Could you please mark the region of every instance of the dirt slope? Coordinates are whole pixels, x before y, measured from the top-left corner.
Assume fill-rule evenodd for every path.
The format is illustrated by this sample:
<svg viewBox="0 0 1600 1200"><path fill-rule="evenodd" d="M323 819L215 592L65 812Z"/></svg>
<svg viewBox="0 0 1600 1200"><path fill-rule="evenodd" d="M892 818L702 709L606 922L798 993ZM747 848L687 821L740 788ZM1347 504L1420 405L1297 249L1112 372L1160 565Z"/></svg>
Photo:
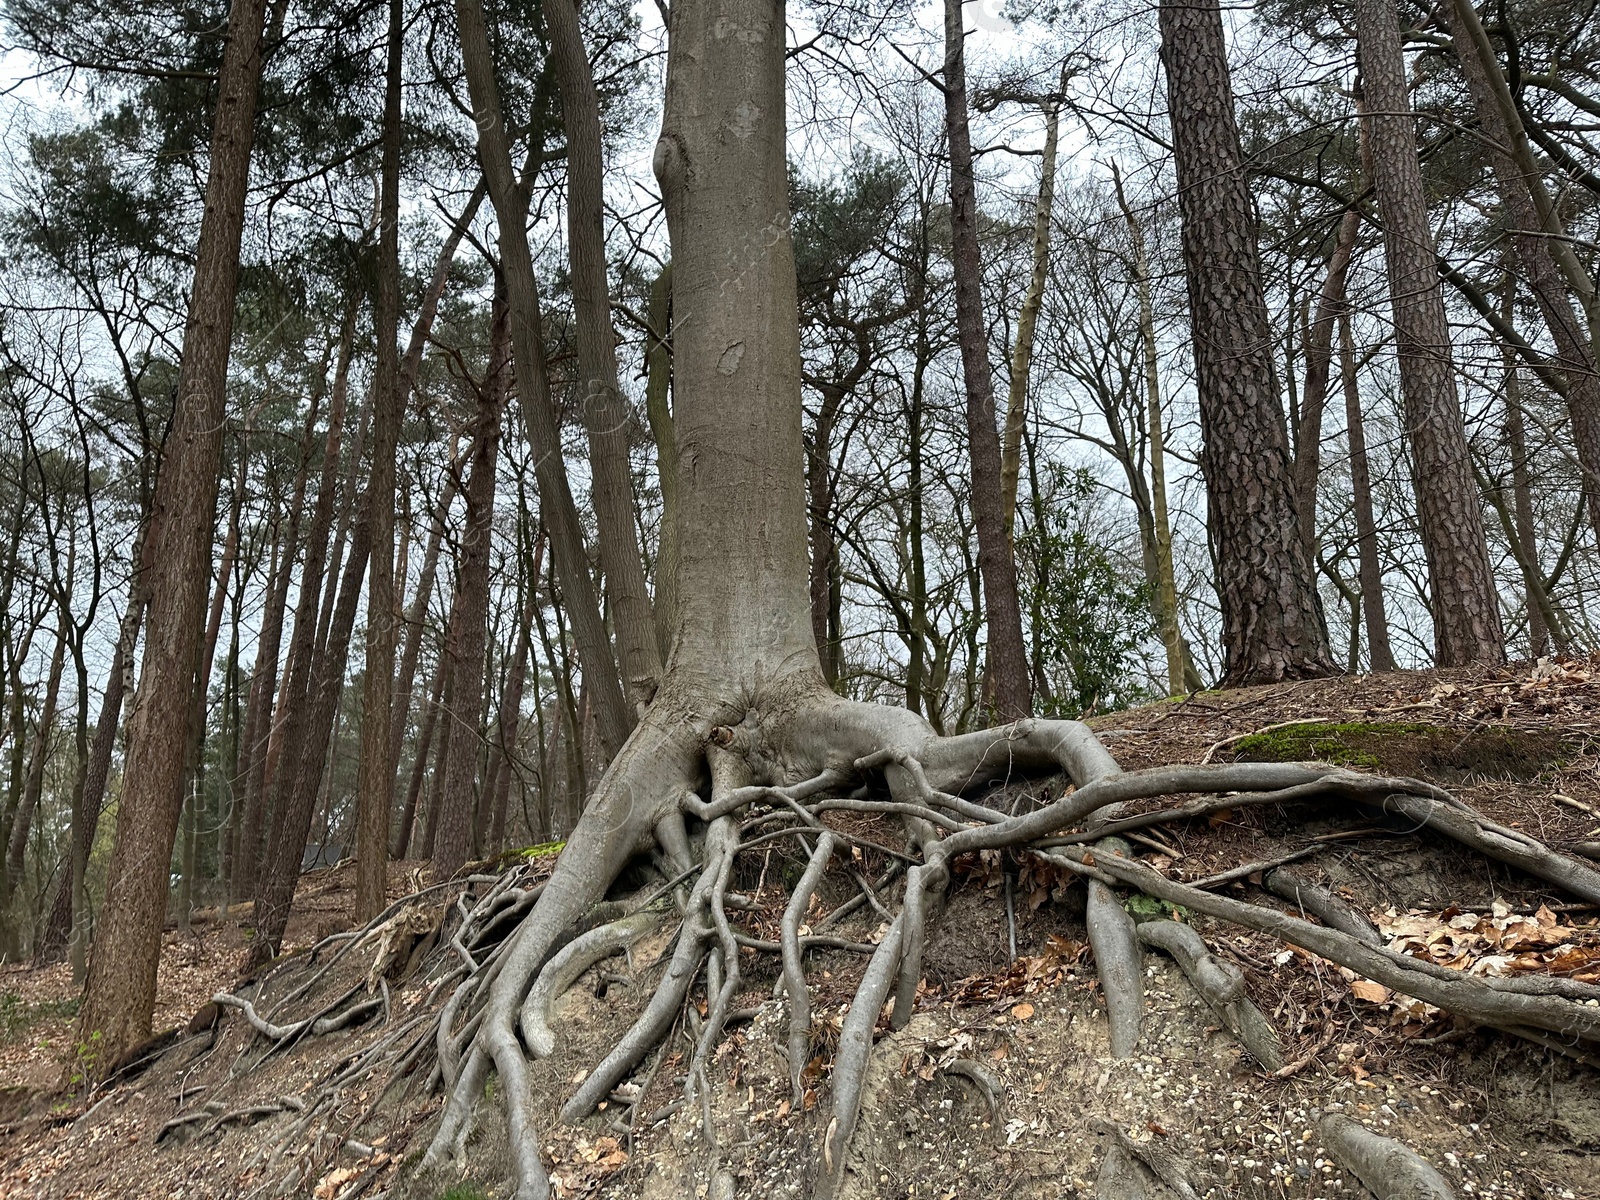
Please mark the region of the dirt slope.
<svg viewBox="0 0 1600 1200"><path fill-rule="evenodd" d="M1146 952L1144 1036L1133 1059L1112 1061L1093 961L1084 945L1082 885L996 858L968 862L926 956L921 1004L909 1027L880 1038L854 1145L849 1196L1091 1196L1116 1130L1184 1165L1198 1195L1313 1199L1367 1194L1323 1153L1315 1123L1325 1111L1343 1111L1421 1151L1463 1196L1600 1198L1600 1072L1504 1035L1457 1028L1450 1018L1270 938L1194 918L1215 952L1246 969L1249 992L1278 1032L1289 1067L1275 1077L1258 1070L1165 955ZM391 1034L421 1030L447 994L430 974L395 972L385 1020L306 1040L271 1056L236 1012L177 1046L150 1071L88 1097L52 1091L74 1053L66 969L0 971L0 1197L313 1195L323 1199L505 1195L504 1122L491 1102L456 1169L422 1179L412 1167L439 1104L420 1071L385 1095L379 1078L346 1073ZM1567 662L1495 671L1399 674L1214 693L1100 718L1094 723L1124 767L1245 757L1323 757L1438 782L1495 819L1565 848L1600 837L1600 663ZM684 1034L636 1081L645 1093L576 1128L554 1120L578 1064L593 1065L644 1004L671 928L586 975L557 1008L558 1055L533 1065L547 1159L560 1196L808 1195L824 1118L829 1049L864 962L844 949L813 955L820 1051L794 1106L783 1052L787 1015L765 958L752 962L739 1002L747 1016L717 1056L706 1103L683 1104ZM1310 850L1297 866L1370 912L1393 945L1463 969L1494 974L1553 971L1592 981L1600 969L1600 924L1592 911L1514 872L1380 816L1329 808L1246 809L1153 830L1145 860L1186 881ZM184 1024L216 989L231 986L243 943L235 922L209 913L192 934L168 934L157 1026ZM747 930L771 938L794 865L776 853L741 864ZM308 875L290 942L301 947L334 931L349 905L347 870ZM279 1020L308 1015L365 981L381 947L365 942ZM256 1002L266 1012L308 975L297 958L268 980ZM865 907L837 931L870 944L883 919ZM992 798L1009 807L1060 792L1039 785ZM1249 877L1223 886L1237 897L1278 904ZM401 864L391 882L396 897L419 883ZM329 1100L304 1124L296 1108L322 1095ZM827 908L850 895L830 877ZM157 1136L180 1113L194 1120Z"/></svg>

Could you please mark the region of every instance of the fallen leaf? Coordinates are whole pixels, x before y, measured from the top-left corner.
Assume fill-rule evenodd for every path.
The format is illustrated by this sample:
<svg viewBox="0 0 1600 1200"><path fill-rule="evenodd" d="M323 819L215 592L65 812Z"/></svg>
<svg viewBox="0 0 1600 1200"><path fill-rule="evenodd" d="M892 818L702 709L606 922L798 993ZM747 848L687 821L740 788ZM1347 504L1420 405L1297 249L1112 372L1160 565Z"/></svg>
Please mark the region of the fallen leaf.
<svg viewBox="0 0 1600 1200"><path fill-rule="evenodd" d="M1358 979L1351 984L1351 991L1358 998L1372 1003L1379 1004L1386 1002L1391 994L1390 989L1381 984L1365 979Z"/></svg>
<svg viewBox="0 0 1600 1200"><path fill-rule="evenodd" d="M1029 1019L1033 1016L1035 1011L1034 1006L1028 1003L1022 1003L1013 1007L1010 1011L1012 1016L1020 1021L1025 1021Z"/></svg>

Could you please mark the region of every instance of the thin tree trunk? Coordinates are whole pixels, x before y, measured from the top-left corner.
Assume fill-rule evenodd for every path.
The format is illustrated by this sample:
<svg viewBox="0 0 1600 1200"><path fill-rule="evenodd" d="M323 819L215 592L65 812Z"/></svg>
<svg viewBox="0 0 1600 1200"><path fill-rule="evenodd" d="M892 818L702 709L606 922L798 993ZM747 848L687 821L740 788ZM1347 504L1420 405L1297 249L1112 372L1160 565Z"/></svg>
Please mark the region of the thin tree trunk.
<svg viewBox="0 0 1600 1200"><path fill-rule="evenodd" d="M1582 469L1581 487L1596 536L1600 538L1600 375L1591 338L1596 307L1592 280L1567 245L1560 217L1551 204L1496 59L1491 54L1478 16L1469 4L1446 13L1453 28L1453 40L1484 136L1483 142L1512 231L1512 244L1555 347L1554 364L1568 384L1564 394L1574 446ZM1587 330L1572 309L1571 296L1576 295L1590 320Z"/></svg>
<svg viewBox="0 0 1600 1200"><path fill-rule="evenodd" d="M1199 690L1203 686L1180 628L1165 470L1165 443L1157 345L1149 261L1143 226L1124 195L1118 169L1113 162L1114 191L1130 233L1133 251L1146 396L1146 418L1150 465L1151 540L1155 571L1152 590L1156 622L1166 653L1169 696Z"/></svg>
<svg viewBox="0 0 1600 1200"><path fill-rule="evenodd" d="M1337 313L1341 379L1345 410L1354 515L1356 524L1361 600L1368 646L1369 668L1372 672L1389 672L1397 669L1390 645L1373 509L1369 466L1357 380L1356 365L1349 310L1345 307Z"/></svg>
<svg viewBox="0 0 1600 1200"><path fill-rule="evenodd" d="M480 0L456 0L456 11L466 75L478 132L479 157L499 224L501 264L508 290L515 376L525 435L533 454L543 519L550 532L552 556L573 626L586 681L596 690L601 743L608 758L616 753L634 726L605 627L562 454L559 430L551 400L544 358L537 284L526 232L527 191L515 177Z"/></svg>
<svg viewBox="0 0 1600 1200"><path fill-rule="evenodd" d="M394 778L391 766L395 653L397 640L394 553L396 447L406 398L401 391L397 339L398 333L400 270L398 241L401 134L402 0L389 0L388 59L382 141L380 225L375 312L377 346L372 453L367 512L370 533L365 670L357 796L354 916L358 923L373 919L386 904L386 863Z"/></svg>
<svg viewBox="0 0 1600 1200"><path fill-rule="evenodd" d="M658 481L663 502L656 563L654 608L658 642L664 662L671 650L671 634L675 619L677 587L677 531L676 527L678 467L671 401L672 366L670 338L671 316L671 266L669 261L651 284L647 314L650 331L647 335L646 364L646 412L656 445Z"/></svg>
<svg viewBox="0 0 1600 1200"><path fill-rule="evenodd" d="M985 700L1001 720L1027 716L1032 706L1027 652L1022 632L1014 554L1005 528L1001 470L1001 454L981 290L981 260L977 229L978 216L969 124L964 53L963 6L961 0L944 0L945 59L943 83L950 162L952 256L958 333L966 395L966 420L971 468L969 502L976 526L979 562L988 637L985 667Z"/></svg>
<svg viewBox="0 0 1600 1200"><path fill-rule="evenodd" d="M442 704L442 693L445 677L444 661L441 656L440 665L435 670L427 704L417 738L409 782L395 836L391 857L397 860L415 856L410 853L410 848L418 801L427 767L427 758Z"/></svg>
<svg viewBox="0 0 1600 1200"><path fill-rule="evenodd" d="M1305 338L1305 381L1297 432L1294 477L1301 536L1309 558L1316 558L1316 510L1322 431L1331 367L1334 326L1345 305L1346 282L1360 221L1360 212L1351 208L1341 221L1313 318Z"/></svg>
<svg viewBox="0 0 1600 1200"><path fill-rule="evenodd" d="M1522 394L1515 366L1507 355L1505 384L1506 412L1504 429L1512 476L1513 501L1510 534L1518 563L1523 575L1531 657L1537 659L1547 654L1552 630L1561 641L1561 624L1553 612L1541 573L1533 514Z"/></svg>
<svg viewBox="0 0 1600 1200"><path fill-rule="evenodd" d="M489 593L489 572L497 459L502 409L507 390L511 354L509 320L502 288L497 288L493 305L488 374L479 391L474 449L464 493L466 513L461 542L458 590L445 657L455 675L455 697L464 710L470 697L473 711L450 724L446 775L442 785L439 821L432 856L435 870L442 878L455 874L472 852L474 778L477 771L482 732L478 718L482 703ZM645 630L653 642L654 632L647 619Z"/></svg>
<svg viewBox="0 0 1600 1200"><path fill-rule="evenodd" d="M1166 0L1160 6L1161 50L1168 83L1203 442L1201 460L1208 491L1208 521L1217 562L1216 581L1222 611L1225 676L1231 685L1327 675L1335 672L1312 564L1300 539L1285 425L1274 376L1271 339L1262 290L1254 211L1243 168L1220 11L1215 3L1188 5Z"/></svg>
<svg viewBox="0 0 1600 1200"><path fill-rule="evenodd" d="M822 385L822 401L812 432L807 460L808 511L810 529L810 609L812 628L824 674L830 685L837 684L840 663L832 619L836 587L837 555L832 508L833 434L845 394L843 389L834 385Z"/></svg>
<svg viewBox="0 0 1600 1200"><path fill-rule="evenodd" d="M1002 508L1006 538L1013 536L1026 408L1036 322L1041 307L1048 270L1051 224L1059 139L1060 99L1053 97L1044 105L1046 128L1040 179L1034 214L1031 273L1020 311L1012 352L1001 461ZM1061 90L1065 90L1065 66Z"/></svg>
<svg viewBox="0 0 1600 1200"><path fill-rule="evenodd" d="M574 0L546 0L543 11L559 87L566 138L568 240L579 374L580 403L589 438L592 499L596 515L600 557L624 680L635 709L642 709L653 696L662 672L662 659L654 626L635 518L636 506L628 457L628 412L621 398L610 304L604 228L604 168L599 103Z"/></svg>
<svg viewBox="0 0 1600 1200"><path fill-rule="evenodd" d="M1436 251L1426 207L1397 15L1393 0L1356 0L1354 8L1374 188L1384 227L1384 241L1403 404L1433 616L1436 666L1504 661L1504 639L1478 493L1473 474L1452 363L1450 333L1437 274Z"/></svg>
<svg viewBox="0 0 1600 1200"><path fill-rule="evenodd" d="M261 58L264 0L233 0L220 70L204 210L196 256L173 424L166 440L152 514L160 543L151 570L149 626L144 669L132 719L101 936L97 939L79 1022L83 1039L99 1034L98 1070L107 1071L150 1032L172 844L181 803L194 648L200 635L213 536L230 349Z"/></svg>
<svg viewBox="0 0 1600 1200"><path fill-rule="evenodd" d="M81 891L82 876L93 847L113 759L130 668L137 643L144 606L143 577L148 565L145 548L149 543L147 534L141 534L134 554L127 606L121 619L111 667L106 680L83 787L81 806L83 818L74 828L74 891L57 895L37 950L42 962L52 961L64 948L72 950L75 980L81 977L79 967L87 962L87 910Z"/></svg>
<svg viewBox="0 0 1600 1200"><path fill-rule="evenodd" d="M488 853L498 852L504 842L510 781L515 771L514 764L521 720L521 710L531 650L533 607L537 602L537 583L542 567L544 540L541 535L535 542L531 572L522 581L526 594L521 605L515 637L516 643L498 707L496 736L492 744L490 761L485 773L485 790L492 804L488 845Z"/></svg>
<svg viewBox="0 0 1600 1200"><path fill-rule="evenodd" d="M0 913L7 907L21 879L29 833L43 790L44 775L53 739L60 685L64 668L66 647L69 639L70 617L64 607L59 617L57 636L50 657L35 736L28 757L25 780L17 810L10 828L0 881ZM13 927L6 940L10 941L21 931ZM68 595L70 591L72 570L68 569ZM23 736L19 727L17 737Z"/></svg>

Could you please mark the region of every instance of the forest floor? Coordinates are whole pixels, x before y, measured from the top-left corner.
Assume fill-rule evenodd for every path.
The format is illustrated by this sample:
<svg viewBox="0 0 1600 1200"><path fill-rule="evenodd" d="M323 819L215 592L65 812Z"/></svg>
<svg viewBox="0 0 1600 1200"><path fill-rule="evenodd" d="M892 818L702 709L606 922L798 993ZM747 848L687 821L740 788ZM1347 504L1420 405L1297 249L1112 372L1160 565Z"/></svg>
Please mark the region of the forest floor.
<svg viewBox="0 0 1600 1200"><path fill-rule="evenodd" d="M849 1197L1088 1196L1115 1130L1184 1161L1199 1196L1324 1200L1367 1193L1320 1149L1316 1119L1340 1110L1412 1146L1436 1165L1461 1197L1600 1198L1600 1071L1502 1034L1459 1028L1447 1016L1277 940L1195 917L1214 952L1246 969L1249 992L1278 1031L1289 1066L1273 1077L1255 1068L1166 956L1146 953L1144 1037L1134 1058L1114 1062L1083 925L1083 887L994 856L967 863L927 949L917 1015L877 1043L852 1151ZM356 1081L307 1129L296 1125L295 1106L385 1034L383 1019L267 1054L238 1013L182 1040L147 1072L84 1096L62 1086L76 1057L70 972L0 967L0 1197L388 1196L429 1200L508 1195L505 1122L491 1096L460 1164L426 1178L411 1171L440 1106L419 1077L381 1097L377 1080ZM1600 661L1572 660L1491 670L1403 673L1210 693L1097 718L1093 723L1124 767L1248 758L1322 758L1439 783L1494 819L1563 848L1600 837ZM823 1047L793 1108L783 1047L787 1018L768 956L751 961L737 1005L754 1011L714 1057L710 1146L698 1106L676 1106L687 1042L670 1041L639 1098L575 1127L559 1125L553 1112L644 1005L669 930L588 972L557 1009L558 1054L530 1069L557 1196L705 1197L715 1168L732 1174L738 1196L799 1196L814 1174L826 1111L829 1031L837 1031L865 961L847 950L812 952L813 1010ZM1600 915L1539 883L1430 835L1332 807L1243 809L1165 828L1137 850L1148 864L1186 881L1303 852L1296 867L1366 908L1393 947L1489 975L1541 972L1600 982ZM235 988L244 942L236 913L201 912L189 932L167 932L155 1026L183 1027L217 989ZM345 926L353 882L347 865L304 877L286 944L304 947ZM773 938L795 864L753 853L736 884L757 906L737 915L754 935ZM391 1022L418 1017L444 1000L422 972L394 977ZM370 944L291 1013L300 1018L376 972ZM264 1013L306 974L303 964L269 978L255 996ZM866 909L838 932L866 942L882 932L882 918ZM1003 1092L993 1100L950 1065L976 1061ZM990 804L1031 804L1059 783L997 792ZM420 885L417 864L395 864L390 891L400 897ZM1222 887L1280 907L1252 874ZM828 877L821 902L831 909L854 885ZM202 1118L157 1135L180 1112Z"/></svg>

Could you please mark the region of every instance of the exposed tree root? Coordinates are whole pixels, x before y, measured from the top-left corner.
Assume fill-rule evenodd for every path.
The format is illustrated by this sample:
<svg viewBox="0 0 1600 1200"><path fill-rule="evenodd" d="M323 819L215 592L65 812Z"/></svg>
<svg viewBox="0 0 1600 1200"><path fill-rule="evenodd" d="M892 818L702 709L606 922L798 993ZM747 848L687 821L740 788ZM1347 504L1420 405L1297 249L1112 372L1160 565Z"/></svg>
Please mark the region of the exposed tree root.
<svg viewBox="0 0 1600 1200"><path fill-rule="evenodd" d="M1322 1139L1334 1158L1354 1174L1380 1200L1455 1200L1455 1195L1435 1168L1399 1141L1376 1134L1343 1114L1333 1113L1322 1117L1319 1128Z"/></svg>
<svg viewBox="0 0 1600 1200"><path fill-rule="evenodd" d="M1238 968L1215 957L1192 927L1168 919L1141 922L1136 929L1142 943L1161 949L1173 957L1200 995L1263 1068L1271 1072L1279 1071L1284 1064L1277 1034L1259 1009L1245 994L1245 979Z"/></svg>
<svg viewBox="0 0 1600 1200"><path fill-rule="evenodd" d="M1348 801L1379 808L1589 898L1600 894L1600 873L1491 822L1432 785L1316 764L1213 763L1123 772L1083 725L1031 720L977 734L940 739L912 714L803 690L761 712L728 706L713 715L734 723L717 725L666 686L611 768L546 884L529 887L520 873L461 881L426 967L429 996L449 996L432 1014L395 1023L374 1048L334 1071L290 1131L301 1137L334 1090L385 1069L390 1077L377 1096L407 1078L445 1089L446 1105L422 1164L440 1167L464 1146L491 1070L508 1120L518 1200L548 1195L528 1075L529 1060L562 1053L549 1016L554 1000L597 962L628 949L677 911L679 923L666 965L636 1020L563 1104L561 1119L577 1123L609 1099L606 1121L626 1136L686 1104L714 1149L707 1067L728 1026L750 1012L737 1007L750 955L774 955L788 1007L787 1060L796 1108L818 1043L806 973L807 948L824 946L871 953L834 1047L814 1194L833 1198L845 1179L874 1043L889 1000L891 1027L902 1027L919 1005L923 949L961 856L987 850L1035 855L1088 881L1087 927L1106 1001L1114 1057L1135 1052L1142 1006L1142 943L1168 954L1264 1071L1290 1073L1271 1022L1247 999L1240 969L1212 955L1195 928L1169 919L1134 924L1117 892L1124 888L1280 939L1472 1022L1586 1057L1600 1038L1600 988L1548 977L1486 980L1386 949L1363 913L1281 865L1265 873L1266 886L1316 922L1173 880L1137 860L1119 836L1248 804ZM777 939L739 923L755 902L734 887L740 857L788 841L805 865L784 905ZM1147 1170L1178 1195L1194 1194L1182 1166L1119 1130L1097 1186L1106 1197L1156 1194ZM348 992L311 1016L293 1022L261 1017L251 999L219 995L275 1046L378 1015L394 1023L385 999ZM1075 785L1050 802L1011 815L979 802L993 782L1065 773ZM646 1116L641 1108L678 1028L694 1048L676 1067L683 1097ZM669 877L625 904L604 899L626 864L649 855ZM943 1067L974 1085L997 1118L1004 1089L983 1064L959 1058ZM825 931L867 908L884 918L873 946ZM814 920L810 918L831 872L857 893ZM344 942L315 978L380 934L382 919ZM861 831L861 815L884 818L895 835ZM183 1122L213 1122L224 1110L202 1107ZM1188 797L1148 812L1131 811L1136 802ZM330 1154L358 1134L362 1116L342 1132ZM857 853L887 864L873 880ZM703 977L705 1016L690 998Z"/></svg>

